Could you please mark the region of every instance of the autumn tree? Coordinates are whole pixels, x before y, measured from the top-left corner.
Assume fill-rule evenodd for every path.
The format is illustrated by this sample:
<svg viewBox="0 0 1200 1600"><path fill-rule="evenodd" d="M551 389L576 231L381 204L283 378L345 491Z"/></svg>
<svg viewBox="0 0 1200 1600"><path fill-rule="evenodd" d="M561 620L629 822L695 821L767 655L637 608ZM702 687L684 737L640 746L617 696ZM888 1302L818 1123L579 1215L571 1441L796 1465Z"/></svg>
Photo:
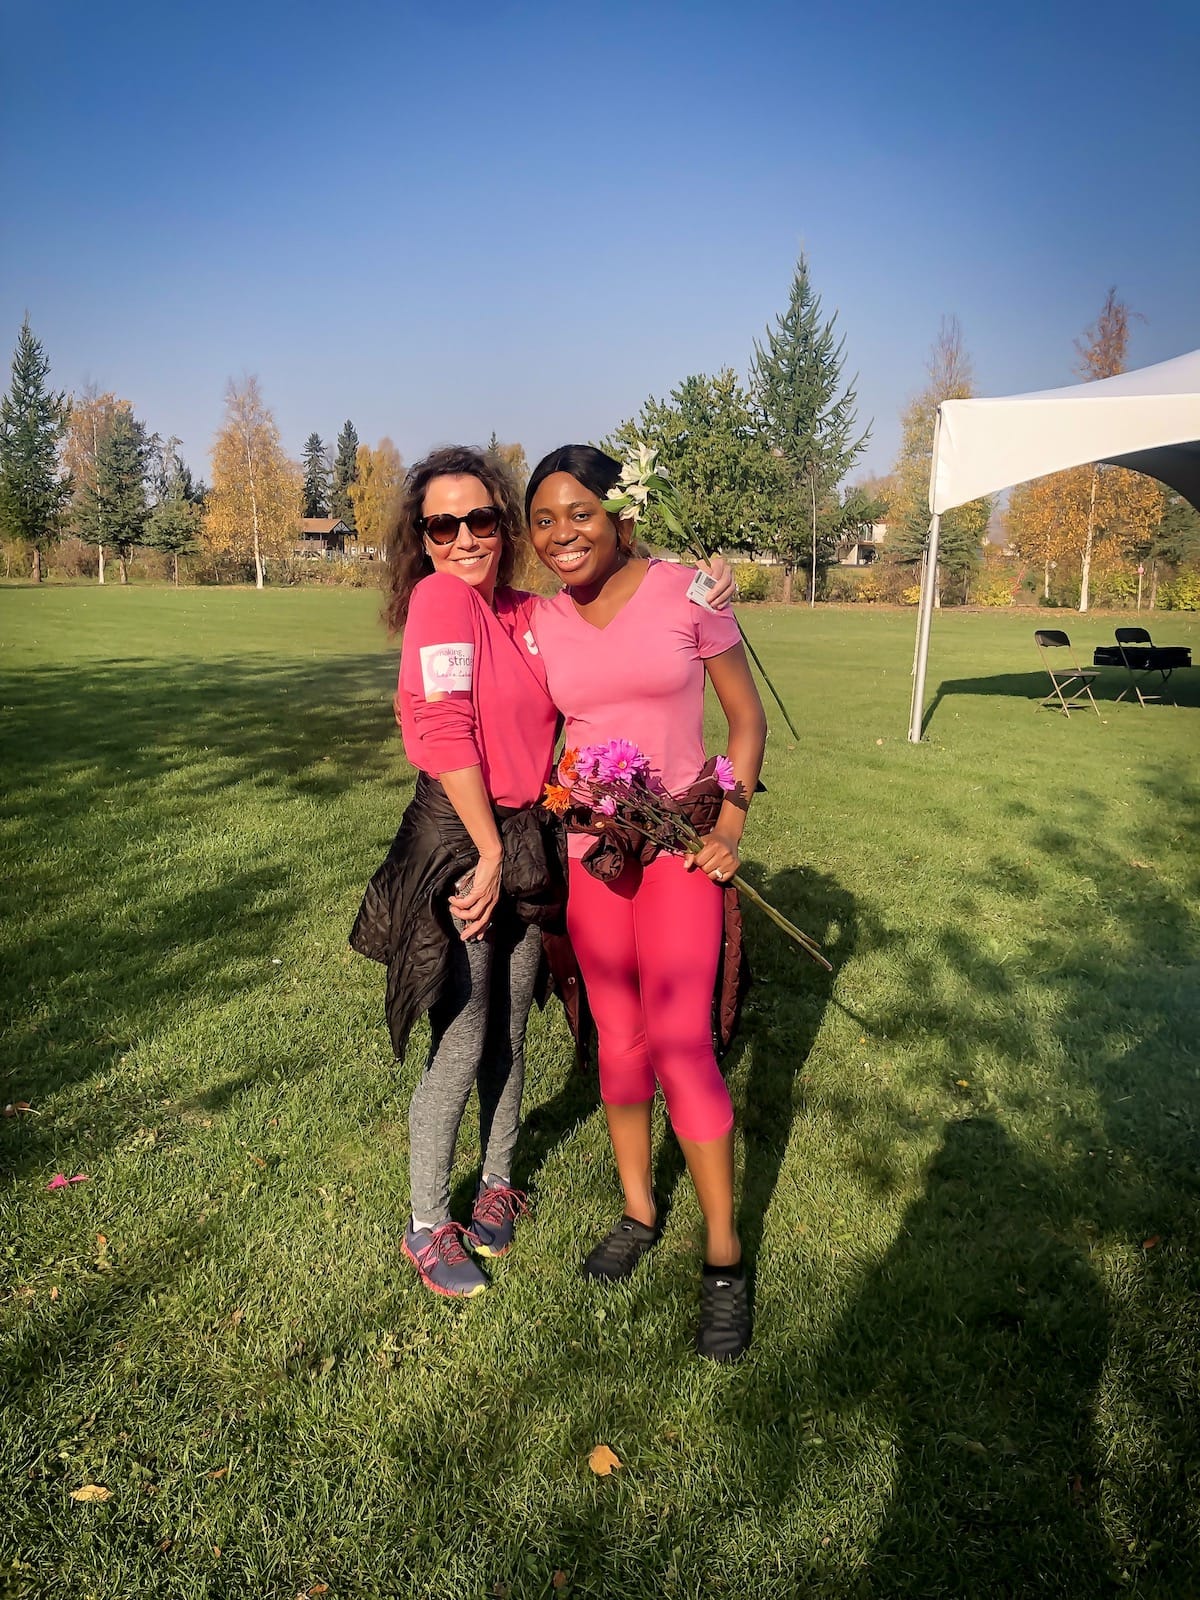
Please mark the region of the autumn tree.
<svg viewBox="0 0 1200 1600"><path fill-rule="evenodd" d="M1105 463L1089 463L1018 486L1011 495L1006 520L1007 538L1024 557L1038 563L1043 573L1043 596L1050 597L1052 569L1079 585L1078 610L1088 611L1095 572L1109 571L1124 559L1135 559L1149 551L1164 510L1163 492L1151 478ZM1076 343L1078 374L1088 382L1112 376L1125 369L1131 312L1110 288L1098 319Z"/></svg>
<svg viewBox="0 0 1200 1600"><path fill-rule="evenodd" d="M100 440L95 462L93 485L84 491L84 514L86 525L103 530L103 537L117 548L121 585L128 584L128 564L135 546L141 543L150 509L147 492L150 447L144 425L126 408L116 412L109 429Z"/></svg>
<svg viewBox="0 0 1200 1600"><path fill-rule="evenodd" d="M44 547L59 534L59 517L70 491L69 482L58 475L58 449L70 412L65 392L54 393L45 387L50 368L42 344L33 336L27 316L21 328L13 360L11 388L0 402L0 530L31 547L34 582L42 581Z"/></svg>
<svg viewBox="0 0 1200 1600"><path fill-rule="evenodd" d="M502 443L493 429L487 445L487 453L493 456L506 470L514 481L519 494L523 495L529 476L529 465L523 446L519 443Z"/></svg>
<svg viewBox="0 0 1200 1600"><path fill-rule="evenodd" d="M300 498L300 473L284 451L273 415L263 400L256 376L237 384L230 380L225 394L226 417L214 443L212 455L212 484L207 497L203 527L205 542L216 555L231 555L253 563L256 587L263 588L266 559L286 551L296 536Z"/></svg>
<svg viewBox="0 0 1200 1600"><path fill-rule="evenodd" d="M1078 609L1081 613L1089 610L1091 577L1098 536L1106 535L1110 543L1123 539L1126 544L1136 544L1146 538L1145 529L1156 510L1161 517L1161 497L1149 478L1095 462L1088 470L1088 510L1083 525ZM1111 377L1125 370L1131 312L1118 297L1115 286L1109 289L1098 319L1075 344L1079 359L1076 370L1087 382Z"/></svg>
<svg viewBox="0 0 1200 1600"><path fill-rule="evenodd" d="M306 518L327 518L330 514L330 489L331 472L326 448L318 433L314 431L309 435L302 453L303 478L302 497L302 516Z"/></svg>
<svg viewBox="0 0 1200 1600"><path fill-rule="evenodd" d="M794 568L807 562L810 567L810 603L815 604L821 507L836 501L836 490L867 443L870 430L857 434L855 389L843 379L845 339L835 334L836 313L826 320L822 315L820 299L812 287L806 258L801 254L794 276L787 309L767 332L765 345L756 344L751 377L752 394L763 419L767 442L790 471L796 488L807 499L808 536L788 517L773 531L772 546L784 563L784 601L790 601Z"/></svg>
<svg viewBox="0 0 1200 1600"><path fill-rule="evenodd" d="M355 512L350 490L357 477L357 464L358 436L353 424L347 419L338 436L334 461L329 514L344 521L350 529L355 527Z"/></svg>
<svg viewBox="0 0 1200 1600"><path fill-rule="evenodd" d="M62 447L61 461L71 486L71 498L67 512L67 525L74 534L98 547L98 584L105 584L105 551L108 540L95 497L96 465L102 443L108 438L117 416L123 413L132 415L132 404L111 393L101 393L92 385L74 397Z"/></svg>
<svg viewBox="0 0 1200 1600"><path fill-rule="evenodd" d="M969 398L975 393L972 366L957 317L943 318L927 364L928 383L907 405L901 419L901 442L891 476L886 553L889 560L912 564L923 561L931 519L928 507L933 437L938 406L945 400ZM992 498L985 497L943 513L940 520L938 567L962 584L964 597L979 561L992 511Z"/></svg>
<svg viewBox="0 0 1200 1600"><path fill-rule="evenodd" d="M356 474L348 489L360 542L382 549L391 523L396 514L404 479L403 461L399 451L390 438L384 437L374 449L366 445L359 445L356 457Z"/></svg>

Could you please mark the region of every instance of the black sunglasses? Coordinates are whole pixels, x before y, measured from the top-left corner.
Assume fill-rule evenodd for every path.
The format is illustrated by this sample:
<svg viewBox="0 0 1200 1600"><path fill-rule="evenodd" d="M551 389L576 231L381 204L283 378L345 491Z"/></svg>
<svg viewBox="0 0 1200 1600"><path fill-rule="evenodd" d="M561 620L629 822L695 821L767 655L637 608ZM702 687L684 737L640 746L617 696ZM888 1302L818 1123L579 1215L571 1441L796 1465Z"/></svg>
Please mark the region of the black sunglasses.
<svg viewBox="0 0 1200 1600"><path fill-rule="evenodd" d="M465 524L475 539L486 539L496 536L499 527L500 511L496 506L485 506L472 509L462 517L447 513L439 513L429 517L420 517L415 521L418 531L437 545L448 546L458 541L460 525Z"/></svg>

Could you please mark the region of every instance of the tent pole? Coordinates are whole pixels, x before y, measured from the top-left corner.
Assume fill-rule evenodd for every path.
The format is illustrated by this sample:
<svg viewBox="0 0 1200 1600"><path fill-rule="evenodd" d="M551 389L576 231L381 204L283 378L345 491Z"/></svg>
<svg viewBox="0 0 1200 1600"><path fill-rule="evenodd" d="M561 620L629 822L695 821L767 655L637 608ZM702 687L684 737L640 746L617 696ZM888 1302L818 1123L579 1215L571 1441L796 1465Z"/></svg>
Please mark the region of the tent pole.
<svg viewBox="0 0 1200 1600"><path fill-rule="evenodd" d="M938 558L940 515L935 513L931 517L918 619L916 657L910 713L909 742L921 743L928 650Z"/></svg>

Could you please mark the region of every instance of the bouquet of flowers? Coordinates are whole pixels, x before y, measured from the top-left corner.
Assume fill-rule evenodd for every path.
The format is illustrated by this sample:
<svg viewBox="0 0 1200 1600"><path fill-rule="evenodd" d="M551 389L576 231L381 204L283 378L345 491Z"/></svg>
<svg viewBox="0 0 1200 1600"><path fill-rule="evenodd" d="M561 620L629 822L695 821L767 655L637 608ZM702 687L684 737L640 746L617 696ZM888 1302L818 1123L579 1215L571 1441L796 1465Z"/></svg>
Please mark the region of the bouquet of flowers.
<svg viewBox="0 0 1200 1600"><path fill-rule="evenodd" d="M635 523L643 512L653 503L672 536L688 545L699 559L708 560L711 555L693 529L688 528L686 515L676 487L657 459L658 450L642 443L623 463L619 479L612 495L602 503L605 510ZM798 740L800 736L785 705L746 634L740 619L735 618L744 645L776 702L793 737Z"/></svg>
<svg viewBox="0 0 1200 1600"><path fill-rule="evenodd" d="M614 739L605 744L565 751L557 767L556 781L546 784L542 804L546 809L585 830L601 832L607 827L617 827L666 851L679 854L696 853L702 848L702 838L672 797L652 775L647 756L628 740ZM817 942L784 917L738 874L730 882L739 893L754 903L819 965L832 972ZM731 762L724 755L715 760L715 779L726 795L738 789Z"/></svg>

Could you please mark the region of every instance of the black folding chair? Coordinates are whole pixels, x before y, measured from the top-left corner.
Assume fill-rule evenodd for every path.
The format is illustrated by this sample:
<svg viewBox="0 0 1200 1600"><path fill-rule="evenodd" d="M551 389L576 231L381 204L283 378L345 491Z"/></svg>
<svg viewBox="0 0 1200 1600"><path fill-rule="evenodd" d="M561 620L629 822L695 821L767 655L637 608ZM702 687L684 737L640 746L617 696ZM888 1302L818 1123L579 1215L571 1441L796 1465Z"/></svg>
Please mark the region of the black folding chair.
<svg viewBox="0 0 1200 1600"><path fill-rule="evenodd" d="M1190 665L1190 651L1183 647L1155 647L1148 631L1140 626L1115 629L1118 652L1130 678L1130 684L1116 699L1121 700L1132 690L1141 706L1145 707L1149 701L1163 701L1163 693L1146 693L1141 686L1142 681L1157 672L1160 677L1160 689L1165 687L1174 668L1180 665Z"/></svg>
<svg viewBox="0 0 1200 1600"><path fill-rule="evenodd" d="M1083 708L1090 703L1098 718L1103 721L1091 691L1091 684L1099 674L1096 670L1080 668L1076 659L1067 634L1059 630L1035 630L1035 639L1052 685L1052 691L1042 701L1037 709L1047 708L1060 711L1068 718L1071 709ZM1070 666L1069 670L1052 664L1047 651L1065 649Z"/></svg>

